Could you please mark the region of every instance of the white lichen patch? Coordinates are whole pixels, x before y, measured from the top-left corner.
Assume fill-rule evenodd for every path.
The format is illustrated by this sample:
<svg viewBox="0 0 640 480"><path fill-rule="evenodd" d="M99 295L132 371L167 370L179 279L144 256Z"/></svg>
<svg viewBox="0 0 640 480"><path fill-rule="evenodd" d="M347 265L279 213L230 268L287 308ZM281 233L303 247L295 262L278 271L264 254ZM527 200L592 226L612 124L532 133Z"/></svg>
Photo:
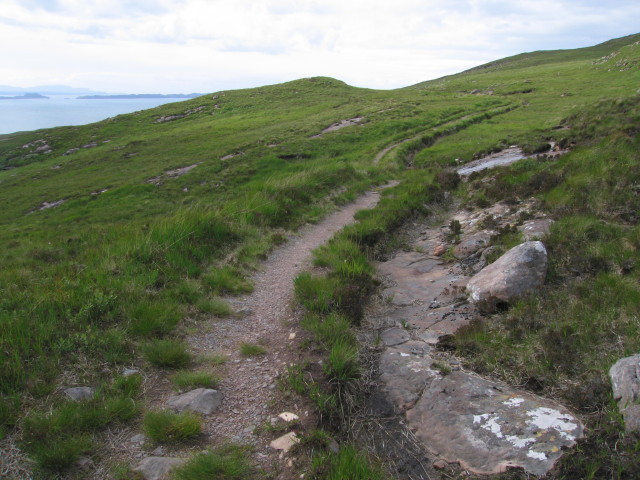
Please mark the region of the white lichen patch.
<svg viewBox="0 0 640 480"><path fill-rule="evenodd" d="M537 460L546 461L547 457L545 453L541 452L538 452L531 450L527 453L527 457Z"/></svg>
<svg viewBox="0 0 640 480"><path fill-rule="evenodd" d="M569 441L574 441L576 437L572 434L578 427L577 423L572 422L571 418L555 409L544 407L540 407L526 413L532 419L530 423L541 430L556 430L561 437Z"/></svg>
<svg viewBox="0 0 640 480"><path fill-rule="evenodd" d="M474 423L480 423L482 428L492 433L499 438L505 438L501 430L501 426L499 422L498 423L499 416L495 414L483 414L481 415L474 415Z"/></svg>
<svg viewBox="0 0 640 480"><path fill-rule="evenodd" d="M525 402L525 399L515 397L517 398L512 398L502 403L504 404L504 405L512 407L516 407Z"/></svg>

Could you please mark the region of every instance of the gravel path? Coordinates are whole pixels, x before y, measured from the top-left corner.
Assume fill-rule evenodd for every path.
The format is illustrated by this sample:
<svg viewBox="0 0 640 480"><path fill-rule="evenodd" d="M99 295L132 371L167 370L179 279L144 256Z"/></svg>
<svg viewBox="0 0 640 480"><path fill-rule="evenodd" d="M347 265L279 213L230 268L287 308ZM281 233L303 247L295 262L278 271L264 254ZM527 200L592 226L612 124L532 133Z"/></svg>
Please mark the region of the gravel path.
<svg viewBox="0 0 640 480"><path fill-rule="evenodd" d="M338 231L355 220L353 216L357 211L374 207L379 202L379 193L369 192L317 224L304 227L295 238L273 252L265 263L263 270L254 277L254 293L232 301L237 309L244 313L244 317L216 320L208 331L189 338L191 346L203 353L213 352L228 355L227 374L218 387L224 396L223 406L208 420L205 428L212 437L253 444L257 447L258 458L266 459L276 452L270 452L267 445L260 445L251 431L280 412L269 411L270 407L278 403L279 391L276 386L277 377L285 371L287 366L298 360L298 319L292 304L294 279L302 271L311 267L311 251L326 242ZM241 343L261 344L267 351L264 355L246 358L239 354ZM295 412L304 419L308 412ZM297 406L290 405L292 412Z"/></svg>

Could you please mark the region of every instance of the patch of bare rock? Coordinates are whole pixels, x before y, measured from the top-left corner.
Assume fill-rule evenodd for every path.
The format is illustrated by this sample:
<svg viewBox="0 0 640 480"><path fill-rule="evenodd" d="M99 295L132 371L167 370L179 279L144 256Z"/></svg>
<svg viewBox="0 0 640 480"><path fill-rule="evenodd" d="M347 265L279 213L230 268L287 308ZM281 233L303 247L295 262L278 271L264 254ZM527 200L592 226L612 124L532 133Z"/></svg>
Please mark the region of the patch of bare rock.
<svg viewBox="0 0 640 480"><path fill-rule="evenodd" d="M194 108L187 110L180 114L169 115L161 116L155 119L155 123L164 123L180 119L185 118L193 114L204 110L207 106L199 106Z"/></svg>
<svg viewBox="0 0 640 480"><path fill-rule="evenodd" d="M162 184L164 179L169 178L177 178L182 176L186 174L201 164L198 163L187 166L175 169L166 171L163 174L146 180L146 183L149 183L158 186Z"/></svg>
<svg viewBox="0 0 640 480"><path fill-rule="evenodd" d="M543 475L550 470L563 453L583 436L584 425L568 409L550 400L462 370L458 361L435 347L440 340L488 312L493 312L524 296L534 294L544 283L547 266L547 253L542 241L553 221L540 214L524 223L519 218L535 216L535 203L532 199L516 208L500 203L480 211L459 211L454 214L451 223L427 227L414 236L411 251L401 251L377 266L385 288L382 294L385 306L367 321L379 327L379 343L383 346L379 361L379 379L381 387L425 449L437 458L441 469L445 462L458 464L475 474L495 474L517 466L534 475ZM505 225L518 225L525 241L489 264L495 238ZM629 398L634 395L626 393L619 396Z"/></svg>
<svg viewBox="0 0 640 480"><path fill-rule="evenodd" d="M335 123L324 129L318 134L312 136L309 138L318 138L327 133L340 130L344 128L359 125L361 125L365 117L355 117L350 119L346 119Z"/></svg>

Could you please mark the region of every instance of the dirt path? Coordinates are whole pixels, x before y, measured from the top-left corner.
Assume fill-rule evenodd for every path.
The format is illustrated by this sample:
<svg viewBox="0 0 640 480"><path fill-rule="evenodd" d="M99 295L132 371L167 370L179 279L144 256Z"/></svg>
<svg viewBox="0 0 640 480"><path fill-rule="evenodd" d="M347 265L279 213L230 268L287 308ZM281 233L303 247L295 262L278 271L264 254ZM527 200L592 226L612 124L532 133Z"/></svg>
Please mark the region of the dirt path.
<svg viewBox="0 0 640 480"><path fill-rule="evenodd" d="M262 271L254 277L254 293L233 300L236 309L244 314L244 318L230 318L216 321L206 333L196 334L189 339L190 344L201 353L214 353L227 355L228 359L226 366L227 372L219 387L224 396L223 404L217 412L208 419L205 430L212 438L255 445L257 459L264 467L274 460L275 452L265 445L252 433L255 427L262 425L280 412L273 410L282 403L282 396L276 387L277 377L286 371L286 367L298 360L298 319L292 304L294 279L302 270L310 268L311 250L325 243L344 226L354 222L354 214L360 210L375 207L380 195L374 191L361 196L358 200L326 218L321 223L303 228L295 238L271 254ZM259 344L266 350L266 354L253 357L245 357L240 354L241 343ZM303 421L313 413L297 411L298 405L291 405L286 409L299 415Z"/></svg>

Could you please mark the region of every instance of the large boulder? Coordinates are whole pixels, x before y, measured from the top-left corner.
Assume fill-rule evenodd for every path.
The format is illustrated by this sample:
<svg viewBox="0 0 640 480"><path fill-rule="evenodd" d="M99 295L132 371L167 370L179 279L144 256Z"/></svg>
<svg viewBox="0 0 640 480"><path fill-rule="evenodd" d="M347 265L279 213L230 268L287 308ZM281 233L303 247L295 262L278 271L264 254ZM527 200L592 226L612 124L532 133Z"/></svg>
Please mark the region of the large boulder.
<svg viewBox="0 0 640 480"><path fill-rule="evenodd" d="M457 371L443 377L439 376L427 383L417 404L407 412L407 423L425 447L446 461L459 463L466 469L478 474L501 474L511 467L520 467L534 475L544 475L551 469L566 449L572 447L583 434L584 426L567 409L550 401L523 391L461 371Z"/></svg>
<svg viewBox="0 0 640 480"><path fill-rule="evenodd" d="M625 430L628 432L640 432L640 354L624 358L615 363L611 368L609 372L613 389L613 396L618 402L619 409L623 416L625 424Z"/></svg>
<svg viewBox="0 0 640 480"><path fill-rule="evenodd" d="M530 241L514 247L493 263L484 268L480 272L470 279L467 285L467 289L471 302L477 305L480 310L491 313L496 311L502 305L507 305L513 301L526 295L541 287L544 282L548 263L546 249L541 241Z"/></svg>

